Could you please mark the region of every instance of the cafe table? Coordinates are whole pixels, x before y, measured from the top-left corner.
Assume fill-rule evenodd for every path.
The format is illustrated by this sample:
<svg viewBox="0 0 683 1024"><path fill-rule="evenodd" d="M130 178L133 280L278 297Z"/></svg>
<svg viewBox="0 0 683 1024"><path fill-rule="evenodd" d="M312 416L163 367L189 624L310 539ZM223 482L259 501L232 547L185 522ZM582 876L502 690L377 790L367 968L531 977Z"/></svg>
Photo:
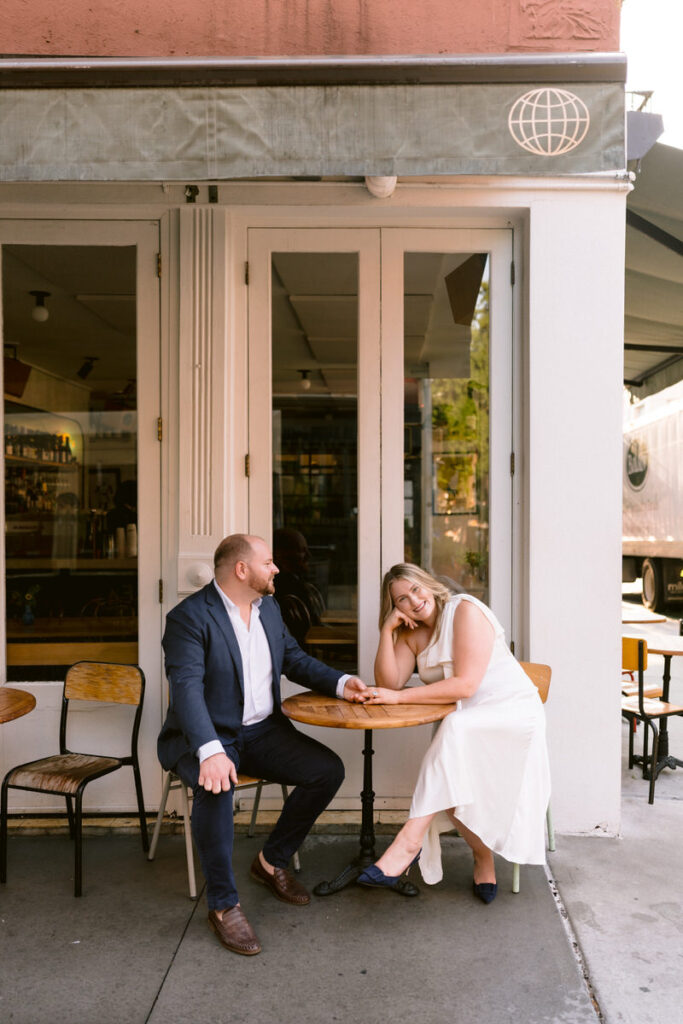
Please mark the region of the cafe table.
<svg viewBox="0 0 683 1024"><path fill-rule="evenodd" d="M317 896L326 896L338 892L355 880L364 868L375 862L377 856L375 851L373 769L372 733L376 729L391 729L411 727L439 721L455 709L455 704L400 704L382 705L355 703L307 691L289 697L282 702L282 711L287 717L300 723L330 728L364 730L363 763L363 786L361 794L360 854L333 880L320 882L313 890ZM402 879L395 888L404 895L415 895L418 889L406 879Z"/></svg>
<svg viewBox="0 0 683 1024"><path fill-rule="evenodd" d="M660 615L652 612L645 608L639 608L636 606L630 606L622 605L621 621L623 625L630 624L649 624L667 622L666 616Z"/></svg>
<svg viewBox="0 0 683 1024"><path fill-rule="evenodd" d="M2 685L0 685L0 723L5 723L21 717L33 710L36 704L36 700L35 696L27 691Z"/></svg>
<svg viewBox="0 0 683 1024"><path fill-rule="evenodd" d="M662 702L669 702L669 692L671 677L671 663L673 657L683 656L683 637L671 636L660 636L646 639L648 655L653 654L664 656L664 668L662 682ZM683 761L669 754L668 719L665 717L660 720L658 759L655 771L656 778L664 767L674 769L679 766L683 767Z"/></svg>

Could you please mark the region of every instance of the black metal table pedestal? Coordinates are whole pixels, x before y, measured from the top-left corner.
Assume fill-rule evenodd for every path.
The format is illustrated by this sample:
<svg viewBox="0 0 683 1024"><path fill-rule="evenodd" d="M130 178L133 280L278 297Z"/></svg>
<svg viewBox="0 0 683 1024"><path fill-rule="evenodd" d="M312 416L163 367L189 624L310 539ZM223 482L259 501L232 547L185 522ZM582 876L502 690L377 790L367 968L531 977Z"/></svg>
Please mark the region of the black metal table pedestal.
<svg viewBox="0 0 683 1024"><path fill-rule="evenodd" d="M375 850L374 809L374 795L372 773L372 759L374 752L372 746L372 730L368 729L364 731L363 764L363 786L361 794L361 802L362 810L359 855L331 881L323 881L314 887L313 891L316 896L328 896L340 891L356 880L363 869L374 863L377 858ZM401 879L392 889L406 896L415 896L419 890L406 879Z"/></svg>

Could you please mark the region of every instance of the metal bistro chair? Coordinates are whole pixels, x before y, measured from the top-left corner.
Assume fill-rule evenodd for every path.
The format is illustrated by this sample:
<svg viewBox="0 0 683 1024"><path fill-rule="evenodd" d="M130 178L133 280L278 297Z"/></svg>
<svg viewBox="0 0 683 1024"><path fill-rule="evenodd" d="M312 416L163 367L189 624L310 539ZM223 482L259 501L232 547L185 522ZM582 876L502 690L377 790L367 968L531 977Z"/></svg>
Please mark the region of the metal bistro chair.
<svg viewBox="0 0 683 1024"><path fill-rule="evenodd" d="M190 818L190 790L173 772L168 772L165 778L159 810L154 828L147 860L153 860L155 856L169 792L178 789L181 800L190 898L194 900L197 896ZM235 787L235 793L255 787L256 791L248 832L248 837L253 837L263 785L275 784L266 780L238 774L238 781ZM299 853L294 853L292 860L295 871L300 871ZM281 784L283 801L287 799L288 793L287 785Z"/></svg>
<svg viewBox="0 0 683 1024"><path fill-rule="evenodd" d="M629 722L629 746L628 765L630 770L636 762L642 764L643 778L649 778L649 788L648 803L653 805L659 755L659 738L662 725L668 717L683 716L683 707L661 699L661 689L655 689L656 696L648 696L649 687L644 681L644 673L647 666L647 643L643 639L631 637L622 637L622 662L624 670L631 670L637 673L637 685L635 694L622 696L621 707L622 716ZM637 721L644 722L643 751L642 756L634 754L634 726ZM648 754L648 730L652 730L652 754ZM659 727L654 723L659 719Z"/></svg>
<svg viewBox="0 0 683 1024"><path fill-rule="evenodd" d="M547 700L551 677L551 670L550 666L538 663L519 662L522 667L537 689L543 705ZM546 824L548 840L548 850L552 853L555 849L555 838L551 808L549 802L546 814ZM516 894L520 892L520 865L515 863L513 867L513 875L512 892Z"/></svg>
<svg viewBox="0 0 683 1024"><path fill-rule="evenodd" d="M9 788L64 795L70 831L75 844L74 896L82 895L82 800L87 783L130 765L133 771L143 849L147 851L149 845L137 748L145 685L144 674L138 666L84 661L71 666L67 672L64 685L59 732L59 753L17 766L8 772L2 783L0 841L0 881L5 883L7 870L7 838L8 792ZM132 726L130 754L120 757L90 753L74 753L66 746L69 711L74 701L130 705L135 708Z"/></svg>

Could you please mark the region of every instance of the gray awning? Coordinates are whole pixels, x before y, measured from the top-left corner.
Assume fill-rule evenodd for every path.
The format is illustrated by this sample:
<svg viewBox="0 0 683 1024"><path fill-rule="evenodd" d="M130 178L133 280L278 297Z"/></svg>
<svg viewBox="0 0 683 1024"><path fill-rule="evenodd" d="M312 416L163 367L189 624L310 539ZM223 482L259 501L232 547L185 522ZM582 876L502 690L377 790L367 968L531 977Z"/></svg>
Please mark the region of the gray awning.
<svg viewBox="0 0 683 1024"><path fill-rule="evenodd" d="M683 379L683 189L683 150L657 143L644 157L632 191L627 200L625 303L625 350L624 373L625 382L639 389L640 398Z"/></svg>
<svg viewBox="0 0 683 1024"><path fill-rule="evenodd" d="M523 84L365 86L361 85L187 88L12 89L0 92L0 181L206 180L282 176L444 175L485 174L537 175L618 171L624 168L624 98L622 85L586 83L533 87Z"/></svg>

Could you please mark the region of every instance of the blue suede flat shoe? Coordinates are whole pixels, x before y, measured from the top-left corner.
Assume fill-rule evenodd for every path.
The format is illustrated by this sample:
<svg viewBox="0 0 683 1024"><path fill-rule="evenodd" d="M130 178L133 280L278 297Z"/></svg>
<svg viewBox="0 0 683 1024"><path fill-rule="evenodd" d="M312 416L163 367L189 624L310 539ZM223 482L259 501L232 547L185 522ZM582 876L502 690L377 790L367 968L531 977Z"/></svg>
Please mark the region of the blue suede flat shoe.
<svg viewBox="0 0 683 1024"><path fill-rule="evenodd" d="M400 891L406 895L412 895L417 894L418 890L407 881L406 877L410 867L416 863L419 859L421 851L419 851L402 874L395 876L387 876L375 863L364 869L357 878L357 884L368 887L388 888ZM415 892L408 891L407 887Z"/></svg>
<svg viewBox="0 0 683 1024"><path fill-rule="evenodd" d="M491 903L495 898L497 893L497 883L473 883L473 890L475 895L487 904Z"/></svg>

